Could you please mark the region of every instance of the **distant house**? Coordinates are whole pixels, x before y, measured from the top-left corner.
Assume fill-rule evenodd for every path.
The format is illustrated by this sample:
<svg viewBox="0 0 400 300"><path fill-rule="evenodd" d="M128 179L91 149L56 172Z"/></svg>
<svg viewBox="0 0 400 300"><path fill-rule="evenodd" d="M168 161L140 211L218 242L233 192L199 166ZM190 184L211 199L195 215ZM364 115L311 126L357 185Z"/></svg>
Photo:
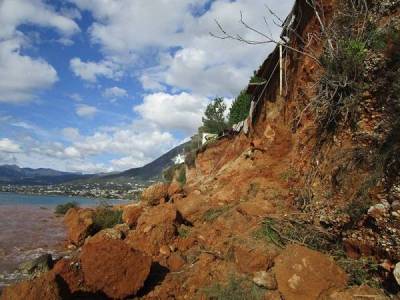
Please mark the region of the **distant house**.
<svg viewBox="0 0 400 300"><path fill-rule="evenodd" d="M185 155L183 154L178 154L177 156L172 159L175 165L181 164L185 162Z"/></svg>

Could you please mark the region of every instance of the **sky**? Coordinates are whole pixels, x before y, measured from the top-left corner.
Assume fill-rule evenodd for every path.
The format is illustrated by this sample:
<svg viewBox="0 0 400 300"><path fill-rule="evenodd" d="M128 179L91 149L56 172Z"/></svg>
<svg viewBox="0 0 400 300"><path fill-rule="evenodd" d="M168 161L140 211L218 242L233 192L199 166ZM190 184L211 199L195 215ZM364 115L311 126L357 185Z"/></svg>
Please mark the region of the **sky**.
<svg viewBox="0 0 400 300"><path fill-rule="evenodd" d="M293 4L292 0L91 0L0 0L0 164L16 164L22 167L43 167L65 171L89 173L120 171L146 164L186 140L197 131L206 105L216 97L224 97L228 105L247 84L252 74L262 63L273 48L273 44L247 45L236 41L212 37L209 32L218 33L217 20L228 31L250 39L261 39L240 25L240 12L248 23L263 32L270 32L278 38L281 29L273 24L274 19L268 11L267 6L273 9L281 18L285 18Z"/></svg>

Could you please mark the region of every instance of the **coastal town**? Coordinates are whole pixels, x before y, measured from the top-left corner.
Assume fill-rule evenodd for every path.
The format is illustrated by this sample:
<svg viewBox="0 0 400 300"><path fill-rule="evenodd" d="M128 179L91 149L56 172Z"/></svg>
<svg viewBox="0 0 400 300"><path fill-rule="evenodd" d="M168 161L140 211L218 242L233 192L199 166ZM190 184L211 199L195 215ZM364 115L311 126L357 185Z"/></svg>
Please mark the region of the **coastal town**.
<svg viewBox="0 0 400 300"><path fill-rule="evenodd" d="M145 187L146 187L153 182L149 181L145 183L133 183L129 182L125 183L118 183L114 182L100 183L70 184L46 185L0 185L0 192L8 192L32 195L60 195L75 196L93 198L116 199L123 199L136 200Z"/></svg>

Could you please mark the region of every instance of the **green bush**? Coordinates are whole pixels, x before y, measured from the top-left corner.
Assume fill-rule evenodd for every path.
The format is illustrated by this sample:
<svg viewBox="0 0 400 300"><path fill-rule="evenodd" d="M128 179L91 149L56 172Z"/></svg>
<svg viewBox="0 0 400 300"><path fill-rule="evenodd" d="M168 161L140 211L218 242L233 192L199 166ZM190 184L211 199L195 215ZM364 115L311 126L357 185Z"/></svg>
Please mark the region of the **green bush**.
<svg viewBox="0 0 400 300"><path fill-rule="evenodd" d="M93 219L93 222L94 232L98 232L99 231L107 228L111 228L118 224L122 224L123 223L122 218L122 210L115 210L109 207L100 207L96 209Z"/></svg>
<svg viewBox="0 0 400 300"><path fill-rule="evenodd" d="M175 165L173 165L164 170L162 175L164 180L169 183L172 182L173 178L174 178L175 170Z"/></svg>
<svg viewBox="0 0 400 300"><path fill-rule="evenodd" d="M229 123L231 126L246 119L248 117L251 105L251 96L246 93L245 91L241 91L238 97L234 100L230 109L229 116Z"/></svg>
<svg viewBox="0 0 400 300"><path fill-rule="evenodd" d="M71 201L73 202L69 202L62 204L57 205L55 209L55 213L58 214L62 215L66 214L69 209L71 208L75 208L79 207L77 202L75 201Z"/></svg>
<svg viewBox="0 0 400 300"><path fill-rule="evenodd" d="M184 164L183 164L179 166L178 170L178 174L176 179L178 183L182 186L186 184L186 168Z"/></svg>

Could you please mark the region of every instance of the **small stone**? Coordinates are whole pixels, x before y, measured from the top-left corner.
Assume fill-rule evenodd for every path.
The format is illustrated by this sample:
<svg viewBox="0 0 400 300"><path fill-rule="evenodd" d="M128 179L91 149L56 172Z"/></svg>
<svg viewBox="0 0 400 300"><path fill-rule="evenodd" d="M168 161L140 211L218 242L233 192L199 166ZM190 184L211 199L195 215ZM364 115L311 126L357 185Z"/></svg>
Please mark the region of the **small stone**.
<svg viewBox="0 0 400 300"><path fill-rule="evenodd" d="M264 271L254 272L253 282L257 285L261 287L263 287L269 290L275 290L277 287L277 283L274 275L273 273Z"/></svg>
<svg viewBox="0 0 400 300"><path fill-rule="evenodd" d="M169 256L171 251L170 252L170 248L168 246L164 245L163 244L160 248L160 254L164 256Z"/></svg>
<svg viewBox="0 0 400 300"><path fill-rule="evenodd" d="M185 259L178 253L174 253L167 259L168 268L173 272L179 271L186 263Z"/></svg>

